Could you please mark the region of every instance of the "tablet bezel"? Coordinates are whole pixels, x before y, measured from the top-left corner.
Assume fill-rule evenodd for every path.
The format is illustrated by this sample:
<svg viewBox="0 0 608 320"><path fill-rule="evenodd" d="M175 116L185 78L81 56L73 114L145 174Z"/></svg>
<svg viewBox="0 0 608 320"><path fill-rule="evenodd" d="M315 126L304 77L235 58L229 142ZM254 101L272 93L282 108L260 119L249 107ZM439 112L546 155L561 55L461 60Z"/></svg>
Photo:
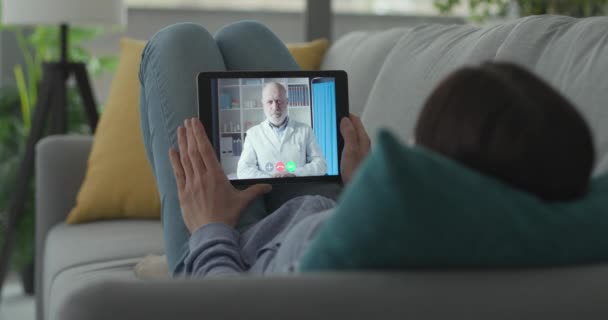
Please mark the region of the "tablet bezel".
<svg viewBox="0 0 608 320"><path fill-rule="evenodd" d="M336 98L336 119L338 155L338 172L341 173L341 158L344 145L344 141L339 129L340 120L349 114L347 73L345 71L339 70L323 70L321 71L234 71L212 72L200 72L197 76L197 85L198 117L204 125L207 135L210 139L218 160L221 162L220 153L219 133L219 108L203 108L206 104L219 105L217 101L212 101L213 95L211 94L212 88L209 80L221 78L223 79L232 78L282 78L305 77L311 79L319 77L331 77L335 78ZM317 176L282 178L243 179L229 180L233 185L237 186L250 185L260 183L266 183L274 185L286 183L306 183L317 182L342 183L341 174L334 176Z"/></svg>

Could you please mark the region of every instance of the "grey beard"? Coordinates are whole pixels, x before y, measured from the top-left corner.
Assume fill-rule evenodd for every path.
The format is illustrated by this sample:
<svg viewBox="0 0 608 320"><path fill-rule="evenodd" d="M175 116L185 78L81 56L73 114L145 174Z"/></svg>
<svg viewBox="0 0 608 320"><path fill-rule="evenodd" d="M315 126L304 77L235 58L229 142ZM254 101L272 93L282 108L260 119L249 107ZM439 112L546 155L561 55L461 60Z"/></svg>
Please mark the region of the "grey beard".
<svg viewBox="0 0 608 320"><path fill-rule="evenodd" d="M272 121L269 121L271 124L272 125L276 127L280 127L284 125L287 120L287 116L285 115L284 115L282 121L278 124L273 123Z"/></svg>

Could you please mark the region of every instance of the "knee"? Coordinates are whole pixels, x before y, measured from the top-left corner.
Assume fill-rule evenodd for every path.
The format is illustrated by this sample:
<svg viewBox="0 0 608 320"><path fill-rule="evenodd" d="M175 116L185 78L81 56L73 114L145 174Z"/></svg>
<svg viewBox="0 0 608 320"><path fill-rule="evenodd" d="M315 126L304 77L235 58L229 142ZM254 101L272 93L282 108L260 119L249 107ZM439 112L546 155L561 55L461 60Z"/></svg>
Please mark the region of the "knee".
<svg viewBox="0 0 608 320"><path fill-rule="evenodd" d="M232 34L239 34L241 35L246 34L252 36L263 36L274 35L268 27L261 23L257 21L245 20L247 21L241 21L230 24L224 27L218 31L215 37L219 40L224 39L230 39Z"/></svg>
<svg viewBox="0 0 608 320"><path fill-rule="evenodd" d="M140 75L148 64L150 59L155 59L161 61L175 61L179 59L189 52L197 52L199 47L207 46L214 41L213 36L201 25L193 23L178 23L166 27L155 33L146 44L142 56L140 67Z"/></svg>
<svg viewBox="0 0 608 320"><path fill-rule="evenodd" d="M193 23L178 23L165 27L152 36L147 45L156 49L167 49L188 47L199 42L213 40L213 36L201 25Z"/></svg>
<svg viewBox="0 0 608 320"><path fill-rule="evenodd" d="M185 45L197 41L201 40L214 39L206 28L198 24L189 22L183 22L170 25L160 30L154 34L148 43L158 47L172 47Z"/></svg>
<svg viewBox="0 0 608 320"><path fill-rule="evenodd" d="M245 20L241 21L238 21L225 26L220 30L218 31L218 35L225 32L270 32L270 30L263 24L257 21L251 20Z"/></svg>

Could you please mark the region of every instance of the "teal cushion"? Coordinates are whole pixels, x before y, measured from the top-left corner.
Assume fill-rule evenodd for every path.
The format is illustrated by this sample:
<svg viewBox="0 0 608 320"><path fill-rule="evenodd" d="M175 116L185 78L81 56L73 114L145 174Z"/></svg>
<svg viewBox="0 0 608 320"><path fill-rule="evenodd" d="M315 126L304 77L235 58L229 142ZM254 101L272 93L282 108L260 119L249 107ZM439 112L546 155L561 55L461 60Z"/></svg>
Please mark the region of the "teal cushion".
<svg viewBox="0 0 608 320"><path fill-rule="evenodd" d="M546 203L532 195L512 188L490 177L484 176L453 161L419 147L408 147L401 144L389 132L381 132L374 150L364 163L350 186L346 188L334 212L323 225L300 261L300 271L364 269L389 269L431 267L495 267L548 266L604 262L608 261L608 176L593 178L590 192L585 197L573 202Z"/></svg>

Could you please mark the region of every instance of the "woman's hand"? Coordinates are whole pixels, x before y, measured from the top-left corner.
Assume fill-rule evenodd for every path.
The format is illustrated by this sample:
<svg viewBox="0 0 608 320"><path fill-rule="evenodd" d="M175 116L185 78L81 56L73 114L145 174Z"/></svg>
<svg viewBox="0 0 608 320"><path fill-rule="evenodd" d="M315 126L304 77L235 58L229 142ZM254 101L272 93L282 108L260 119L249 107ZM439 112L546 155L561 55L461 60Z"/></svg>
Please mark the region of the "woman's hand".
<svg viewBox="0 0 608 320"><path fill-rule="evenodd" d="M224 223L232 227L236 225L242 210L255 198L271 190L271 185L255 185L245 190L240 191L234 188L225 175L204 130L202 123L197 118L185 120L184 127L180 126L177 131L179 152L172 147L169 151L170 158L176 180L180 205L183 219L190 233L207 224L215 222Z"/></svg>
<svg viewBox="0 0 608 320"><path fill-rule="evenodd" d="M371 144L370 140L359 117L351 113L348 117L344 117L341 121L340 126L340 130L344 140L344 148L342 153L341 166L341 173L342 179L345 184L350 182L356 170L369 152Z"/></svg>

